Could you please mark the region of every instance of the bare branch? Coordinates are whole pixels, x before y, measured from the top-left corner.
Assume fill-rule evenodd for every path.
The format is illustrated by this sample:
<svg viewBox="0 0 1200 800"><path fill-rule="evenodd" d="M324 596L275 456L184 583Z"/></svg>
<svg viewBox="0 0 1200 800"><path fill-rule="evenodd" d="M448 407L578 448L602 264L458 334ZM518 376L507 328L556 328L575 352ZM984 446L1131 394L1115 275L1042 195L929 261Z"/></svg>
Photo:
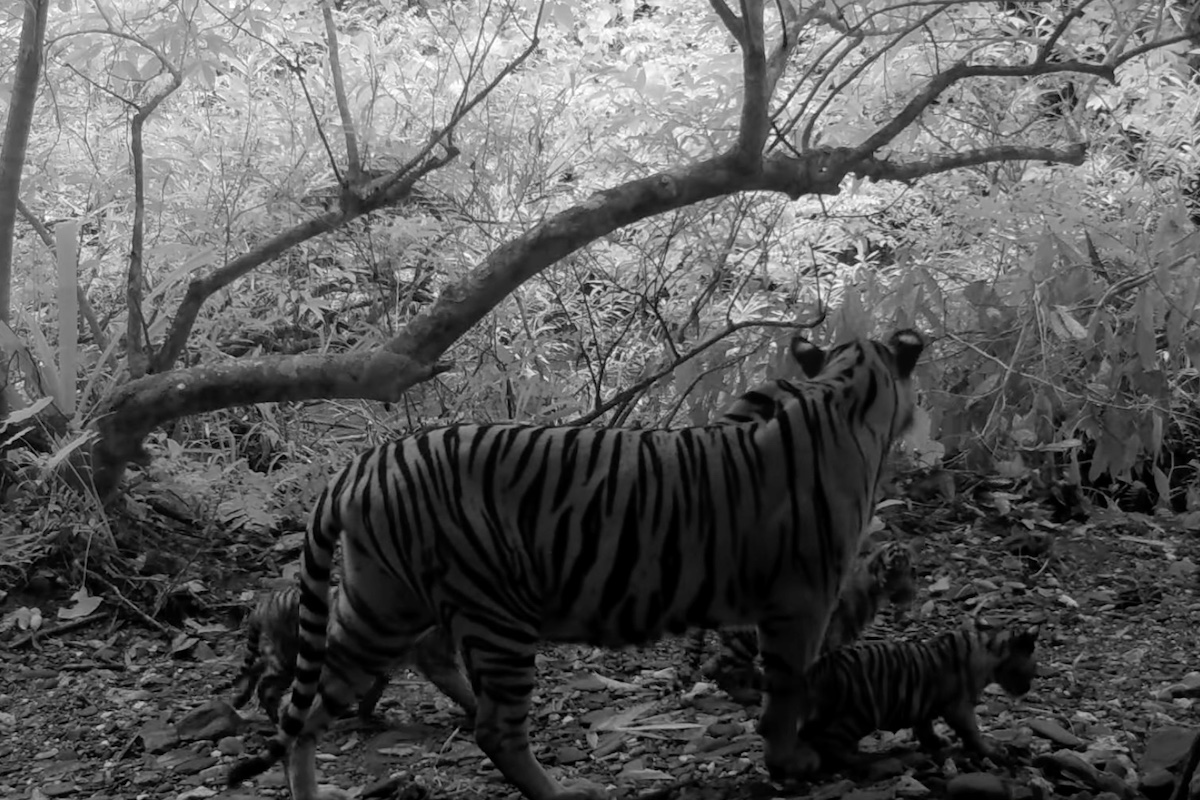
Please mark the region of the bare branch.
<svg viewBox="0 0 1200 800"><path fill-rule="evenodd" d="M818 4L813 4L802 18L796 13L796 8L790 0L777 0L776 5L779 9L781 34L780 41L767 58L766 82L768 98L772 96L792 54L799 42L799 33L817 14Z"/></svg>
<svg viewBox="0 0 1200 800"><path fill-rule="evenodd" d="M431 154L436 147L447 140L458 124L506 78L517 70L536 50L540 42L536 25L527 47L503 69L469 101L456 104L455 112L442 128L431 135L424 146L406 163L390 174L368 184L362 191L364 202L369 204L376 201L384 203L398 199L408 191L399 185L406 175ZM448 148L446 161L458 155L456 148ZM412 181L404 181L404 186L411 186Z"/></svg>
<svg viewBox="0 0 1200 800"><path fill-rule="evenodd" d="M1148 52L1184 42L1193 42L1196 38L1195 34L1184 33L1164 39L1144 44L1127 51L1113 61L1112 65L1113 69Z"/></svg>
<svg viewBox="0 0 1200 800"><path fill-rule="evenodd" d="M1066 14L1065 14L1053 31L1043 44L1036 59L1037 63L1044 63L1050 58L1058 41L1062 36L1071 22L1082 17L1083 10L1095 0L1083 0Z"/></svg>
<svg viewBox="0 0 1200 800"><path fill-rule="evenodd" d="M957 64L931 78L925 89L915 97L890 121L881 127L856 148L857 155L864 158L873 154L897 136L914 121L949 87L962 80L978 77L1026 77L1065 72L1070 72L1096 75L1110 81L1115 81L1115 73L1111 66L1072 60L1055 63L1034 63L1022 66L994 66Z"/></svg>
<svg viewBox="0 0 1200 800"><path fill-rule="evenodd" d="M889 53L891 49L912 32L930 23L947 8L949 4L939 4L921 17L915 20L905 29L893 35L891 41L854 67L846 77L827 92L825 98L811 115L801 135L801 148L807 150L811 143L813 130L824 111L846 88L879 59ZM838 61L842 60L860 44L862 40L850 38L853 44L845 48L839 56ZM819 80L804 105L808 104L821 84ZM864 19L858 28L867 23Z"/></svg>
<svg viewBox="0 0 1200 800"><path fill-rule="evenodd" d="M162 50L140 37L135 37L139 45L154 54L171 79L140 106L130 122L130 147L133 170L134 204L128 272L126 278L127 317L126 336L127 359L131 376L140 377L150 369L152 357L150 344L147 340L148 326L144 317L143 292L145 284L143 255L145 235L145 205L144 128L147 121L167 98L183 85L183 71L173 64ZM106 22L115 30L111 20L106 16ZM188 46L185 42L181 52L186 52Z"/></svg>
<svg viewBox="0 0 1200 800"><path fill-rule="evenodd" d="M744 36L742 41L743 85L743 103L738 136L738 151L747 166L760 164L768 128L767 112L769 105L771 88L768 84L765 48L765 37L762 0L741 0Z"/></svg>
<svg viewBox="0 0 1200 800"><path fill-rule="evenodd" d="M1085 143L1077 143L1064 148L1058 148L1030 145L1005 145L982 148L961 153L936 155L906 163L898 163L888 160L872 160L869 166L861 165L850 171L861 177L867 177L874 181L885 180L908 182L930 175L982 164L1019 161L1038 161L1068 164L1078 166L1084 163L1087 147Z"/></svg>
<svg viewBox="0 0 1200 800"><path fill-rule="evenodd" d="M724 0L709 0L710 4L721 21L734 38L739 44L744 46L745 34L745 28L742 21L728 6Z"/></svg>
<svg viewBox="0 0 1200 800"><path fill-rule="evenodd" d="M141 445L146 434L161 423L179 417L252 402L275 402L316 397L394 399L406 388L450 369L450 363L418 364L405 357L383 350L373 352L331 356L308 356L251 358L149 376L121 385L105 404L96 422L100 436L92 450L92 472L96 490L101 498L112 498L128 463L148 463L149 456Z"/></svg>
<svg viewBox="0 0 1200 800"><path fill-rule="evenodd" d="M796 198L808 194L836 194L843 177L852 173L877 179L906 180L987 160L1040 159L1078 163L1082 160L1083 145L1064 151L1042 148L991 148L974 153L940 156L905 166L861 157L851 148L815 150L798 157L774 155L766 159L761 170L748 172L737 149L705 161L640 179L597 193L581 203L559 213L496 249L462 280L445 288L440 297L385 346L374 353L339 356L252 359L149 376L122 386L102 410L98 423L101 433L92 451L94 480L101 497L111 498L129 461L144 462L147 457L140 442L156 425L176 417L239 404L325 397L354 397L396 401L406 389L449 368L439 357L457 340L521 284L570 253L626 225L710 199L743 191L774 191ZM336 212L310 224L336 224Z"/></svg>
<svg viewBox="0 0 1200 800"><path fill-rule="evenodd" d="M329 0L321 0L320 4L325 27L329 62L336 103L341 118L345 142L348 173L352 182L357 181L362 171L357 142L354 119L351 113L345 89L343 72L340 65L339 44L337 29Z"/></svg>
<svg viewBox="0 0 1200 800"><path fill-rule="evenodd" d="M456 154L450 154L440 159L430 159L418 169L409 173L403 182L394 186L386 193L379 193L308 220L271 238L228 263L207 277L192 279L162 346L153 360L153 372L162 372L171 368L182 353L201 308L208 297L299 243L339 228L351 219L373 211L408 195L417 181L450 162Z"/></svg>
<svg viewBox="0 0 1200 800"><path fill-rule="evenodd" d="M680 355L666 363L657 371L614 395L595 410L573 421L572 425L585 425L593 422L611 409L625 404L658 381L670 375L682 365L690 361L727 337L740 330L750 328L779 328L789 330L802 330L815 328L825 320L828 310L822 307L814 319L806 322L797 322L773 320L748 320L727 324L723 329L700 342L686 353Z"/></svg>

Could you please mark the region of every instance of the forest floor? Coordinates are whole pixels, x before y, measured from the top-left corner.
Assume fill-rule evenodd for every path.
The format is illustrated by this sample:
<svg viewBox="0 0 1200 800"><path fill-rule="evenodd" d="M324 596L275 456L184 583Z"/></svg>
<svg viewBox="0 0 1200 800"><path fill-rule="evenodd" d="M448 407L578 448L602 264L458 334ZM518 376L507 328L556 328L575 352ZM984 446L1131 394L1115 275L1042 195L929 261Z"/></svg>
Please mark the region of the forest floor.
<svg viewBox="0 0 1200 800"><path fill-rule="evenodd" d="M754 731L754 713L702 684L681 689L682 641L670 638L648 648L615 652L579 647L546 648L531 729L536 755L556 775L607 784L618 796L686 800L765 797L1115 798L1166 798L1191 742L1200 683L1197 640L1200 617L1200 538L1179 518L1094 511L1086 522L1055 523L1033 502L984 513L959 501L953 511L919 506L884 515L894 535L911 539L917 548L923 588L901 637L920 638L978 619L996 626L1041 624L1038 679L1031 694L1014 701L992 686L979 705L981 727L1010 754L1007 764L980 764L955 755L937 762L920 755L909 733L874 736L864 749L896 750L902 757L881 761L866 778L827 777L801 785L772 785L761 765L761 744ZM279 767L237 789L224 789L225 773L239 754L258 748L271 727L253 703L241 718L229 708L227 686L241 664L242 638L227 611L244 605L264 580L247 575L244 554L222 566L241 578L209 593L173 642L126 610L47 623L35 639L14 628L0 638L0 798L136 798L287 797ZM318 766L323 781L375 797L491 798L518 797L479 752L455 708L412 673L395 675L373 721L343 720L325 737ZM49 621L56 605L79 606L64 593L33 596L35 586L0 603L0 614L38 602ZM261 556L252 572L278 572Z"/></svg>

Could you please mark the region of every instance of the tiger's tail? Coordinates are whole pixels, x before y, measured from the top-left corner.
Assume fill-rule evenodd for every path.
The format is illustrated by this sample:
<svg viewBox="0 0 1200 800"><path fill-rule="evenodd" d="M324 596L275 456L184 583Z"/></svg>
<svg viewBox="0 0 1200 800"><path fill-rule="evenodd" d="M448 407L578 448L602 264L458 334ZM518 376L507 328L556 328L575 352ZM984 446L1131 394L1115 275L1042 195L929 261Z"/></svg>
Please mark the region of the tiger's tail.
<svg viewBox="0 0 1200 800"><path fill-rule="evenodd" d="M282 759L304 728L313 702L318 693L321 673L325 661L330 592L330 577L334 551L342 525L337 499L342 495L345 483L353 479L352 468L348 468L329 483L318 499L311 515L302 558L298 650L291 695L280 720L277 732L256 755L235 763L228 774L227 786L232 787L267 770Z"/></svg>

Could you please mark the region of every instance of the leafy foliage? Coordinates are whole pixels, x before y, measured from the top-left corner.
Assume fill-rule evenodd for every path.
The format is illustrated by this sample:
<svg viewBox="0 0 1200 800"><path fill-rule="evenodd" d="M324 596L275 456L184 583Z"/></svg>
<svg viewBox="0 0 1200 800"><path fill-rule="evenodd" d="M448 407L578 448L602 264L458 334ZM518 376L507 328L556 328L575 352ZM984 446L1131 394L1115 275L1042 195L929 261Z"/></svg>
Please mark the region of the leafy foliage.
<svg viewBox="0 0 1200 800"><path fill-rule="evenodd" d="M1097 484L1141 481L1178 505L1192 505L1197 293L1193 274L1197 96L1186 36L1194 22L1173 5L1059 8L1022 3L919 6L869 0L831 10L765 3L765 31L792 44L768 107L767 158L799 155L879 138L878 163L913 169L914 181L865 173L843 179L838 192L730 194L636 222L573 251L517 288L448 352L461 369L410 389L390 408L340 401L289 406L268 403L179 420L153 450L176 479L193 458L210 465L196 488L238 487L213 513L235 527L266 529L291 516L260 475L304 484L337 449L440 421L506 419L663 425L703 422L783 360L781 342L825 307L819 340L913 324L936 335L936 357L922 368L929 417L920 456ZM44 454L9 459L8 481L27 482L63 453L84 449L82 432L111 393L131 377L173 366L169 339L182 330L184 366L221 367L265 355L352 354L375 351L478 272L480 262L559 213L599 203L612 187L695 162L738 143L747 105L745 47L711 5L598 0L469 4L349 2L329 11L334 39L320 4L275 0L243 7L84 4L51 13L45 82L21 190L32 221L78 224L78 282L94 310L75 375L79 411ZM46 332L27 373L58 358L60 271L46 238L18 231L14 349ZM433 142L455 154L393 202L272 251L279 236L348 206L361 188L412 164ZM937 160L1020 141L1061 148L1083 139L1091 144L1082 168L995 156L938 165ZM190 292L253 253L273 258L196 305L194 328L180 327ZM929 86L960 61L975 72L928 97ZM35 402L48 381L27 379L21 388ZM141 270L133 272L129 245L140 236ZM0 25L0 43L14 45L19 30ZM133 356L157 348L165 362Z"/></svg>

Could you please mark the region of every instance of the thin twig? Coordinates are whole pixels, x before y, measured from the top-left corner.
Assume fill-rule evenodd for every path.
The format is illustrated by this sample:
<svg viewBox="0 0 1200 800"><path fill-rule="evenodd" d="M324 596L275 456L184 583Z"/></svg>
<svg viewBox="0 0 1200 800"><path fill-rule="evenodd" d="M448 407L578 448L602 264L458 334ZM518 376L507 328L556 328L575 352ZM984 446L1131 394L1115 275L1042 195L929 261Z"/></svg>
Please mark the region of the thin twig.
<svg viewBox="0 0 1200 800"><path fill-rule="evenodd" d="M162 623L148 615L134 603L128 599L118 590L116 586L95 571L89 573L88 578L96 582L116 599L118 603L147 625L158 631L169 639L178 633L175 629Z"/></svg>
<svg viewBox="0 0 1200 800"><path fill-rule="evenodd" d="M112 612L108 612L76 619L53 626L30 632L12 642L10 649L15 650L26 645L43 636L53 636L81 628L110 616Z"/></svg>

